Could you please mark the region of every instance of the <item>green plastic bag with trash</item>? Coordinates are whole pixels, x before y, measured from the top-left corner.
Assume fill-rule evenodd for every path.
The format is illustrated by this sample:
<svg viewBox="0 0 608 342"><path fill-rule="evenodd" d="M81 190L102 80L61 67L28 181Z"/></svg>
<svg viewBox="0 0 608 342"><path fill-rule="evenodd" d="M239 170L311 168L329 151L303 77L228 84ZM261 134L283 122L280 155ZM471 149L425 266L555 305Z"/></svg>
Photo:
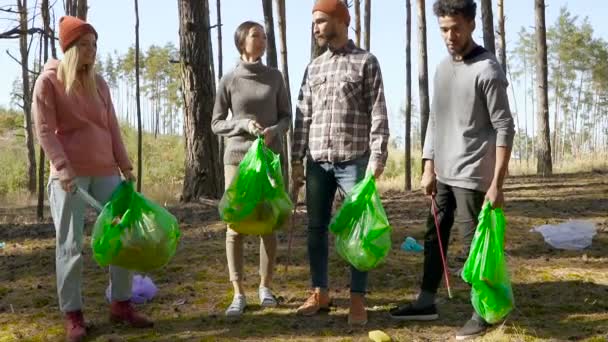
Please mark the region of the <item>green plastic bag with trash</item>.
<svg viewBox="0 0 608 342"><path fill-rule="evenodd" d="M360 271L368 271L375 268L384 261L391 247L391 227L379 196L373 175L368 175L363 180L356 184L346 198L342 206L331 221L329 229L336 235L336 247L338 254L353 266Z"/></svg>
<svg viewBox="0 0 608 342"><path fill-rule="evenodd" d="M479 222L472 243L469 256L462 271L462 279L471 285L471 300L475 311L489 323L493 324L501 321L514 309L514 298L504 252L504 239L506 222L503 210L499 208L493 209L488 201L483 207L479 217Z"/></svg>
<svg viewBox="0 0 608 342"><path fill-rule="evenodd" d="M253 143L239 165L238 170L220 201L218 209L221 219L229 225L231 229L242 234L257 235L265 235L282 228L293 210L293 204L288 194L285 190L282 173L280 156L272 151L265 145L263 137L258 137Z"/></svg>
<svg viewBox="0 0 608 342"><path fill-rule="evenodd" d="M146 198L134 190L132 182L123 181L114 191L109 201L103 208L94 225L91 244L94 258L100 266L115 265L131 270L146 272L160 268L167 264L175 254L180 234L178 222L176 218L164 208Z"/></svg>

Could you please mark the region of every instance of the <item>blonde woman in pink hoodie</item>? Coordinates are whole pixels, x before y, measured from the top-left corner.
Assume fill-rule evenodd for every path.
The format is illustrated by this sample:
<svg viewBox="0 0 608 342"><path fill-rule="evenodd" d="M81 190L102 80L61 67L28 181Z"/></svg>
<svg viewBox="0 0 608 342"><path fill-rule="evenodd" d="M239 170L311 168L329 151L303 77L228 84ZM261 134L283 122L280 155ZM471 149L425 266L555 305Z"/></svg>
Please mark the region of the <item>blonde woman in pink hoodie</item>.
<svg viewBox="0 0 608 342"><path fill-rule="evenodd" d="M86 190L101 203L107 202L116 186L121 182L121 175L128 180L134 180L133 169L122 140L108 85L94 70L97 45L97 33L91 25L75 17L67 16L61 18L59 24L59 38L64 57L61 61L51 60L45 66L44 71L36 81L32 105L38 139L51 163L51 172L48 187L51 212L56 231L56 267L57 287L60 309L65 315L67 341L80 341L87 335L82 310L82 256L85 203L73 192L77 186ZM120 267L110 266L111 295L110 318L112 322L124 322L136 327L150 327L154 323L135 311L130 302L131 294L131 275L129 271Z"/></svg>

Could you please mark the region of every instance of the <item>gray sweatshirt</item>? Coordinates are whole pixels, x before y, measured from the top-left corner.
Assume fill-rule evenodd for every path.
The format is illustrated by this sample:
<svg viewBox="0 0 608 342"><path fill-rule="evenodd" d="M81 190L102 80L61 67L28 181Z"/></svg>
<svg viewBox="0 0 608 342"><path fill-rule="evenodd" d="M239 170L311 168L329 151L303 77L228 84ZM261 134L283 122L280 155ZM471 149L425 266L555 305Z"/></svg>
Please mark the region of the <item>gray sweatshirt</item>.
<svg viewBox="0 0 608 342"><path fill-rule="evenodd" d="M212 130L215 134L226 137L224 160L224 165L238 165L256 137L249 133L248 128L250 120L255 120L264 128L272 127L276 136L269 147L276 153L280 153L282 140L291 123L291 110L283 78L281 72L276 69L265 66L261 61L251 63L240 61L235 68L220 80L216 96L212 120ZM232 113L232 117L227 119L229 109Z"/></svg>
<svg viewBox="0 0 608 342"><path fill-rule="evenodd" d="M434 91L429 122L423 150L423 159L434 160L437 180L447 185L486 192L493 179L495 167L497 146L512 147L514 135L514 125L508 102L507 91L508 82L494 55L479 46L461 62L454 61L451 56L445 59L438 65L434 79Z"/></svg>

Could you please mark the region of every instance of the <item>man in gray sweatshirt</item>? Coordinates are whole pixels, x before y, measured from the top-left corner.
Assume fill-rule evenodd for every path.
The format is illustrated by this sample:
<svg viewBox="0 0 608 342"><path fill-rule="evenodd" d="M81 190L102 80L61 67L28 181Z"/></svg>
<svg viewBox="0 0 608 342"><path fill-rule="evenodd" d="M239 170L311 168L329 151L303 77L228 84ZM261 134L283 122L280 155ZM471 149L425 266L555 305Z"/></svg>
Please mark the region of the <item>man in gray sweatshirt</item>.
<svg viewBox="0 0 608 342"><path fill-rule="evenodd" d="M434 197L437 207L441 241L446 254L453 223L458 223L464 242L464 251L467 255L477 224L477 218L485 201L496 208L504 205L503 184L508 166L514 134L514 125L509 107L506 89L508 85L505 75L494 55L476 44L471 37L475 27L476 3L472 0L436 0L434 7L442 35L450 55L439 64L435 73L433 101L423 150L424 170L421 184L425 194ZM428 217L425 238L424 272L420 294L415 302L391 310L392 318L402 320L431 320L439 318L434 299L444 271L434 219L432 211ZM489 325L476 313L456 334L456 340L463 340L484 334Z"/></svg>

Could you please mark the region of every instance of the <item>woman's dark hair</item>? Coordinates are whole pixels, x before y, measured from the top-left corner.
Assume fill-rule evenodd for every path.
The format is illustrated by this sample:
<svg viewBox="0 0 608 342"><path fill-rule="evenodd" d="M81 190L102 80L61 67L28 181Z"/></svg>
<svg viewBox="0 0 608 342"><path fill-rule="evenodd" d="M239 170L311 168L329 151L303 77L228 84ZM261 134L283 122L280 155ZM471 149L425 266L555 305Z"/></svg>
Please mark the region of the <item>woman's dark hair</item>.
<svg viewBox="0 0 608 342"><path fill-rule="evenodd" d="M243 45L248 34L251 28L256 27L256 26L264 30L264 27L260 24L256 22L252 21L245 21L238 26L234 34L234 39L235 45L238 51L242 56L243 52Z"/></svg>
<svg viewBox="0 0 608 342"><path fill-rule="evenodd" d="M433 6L434 14L438 17L461 15L466 19L473 20L475 19L476 11L477 6L474 0L437 0Z"/></svg>

